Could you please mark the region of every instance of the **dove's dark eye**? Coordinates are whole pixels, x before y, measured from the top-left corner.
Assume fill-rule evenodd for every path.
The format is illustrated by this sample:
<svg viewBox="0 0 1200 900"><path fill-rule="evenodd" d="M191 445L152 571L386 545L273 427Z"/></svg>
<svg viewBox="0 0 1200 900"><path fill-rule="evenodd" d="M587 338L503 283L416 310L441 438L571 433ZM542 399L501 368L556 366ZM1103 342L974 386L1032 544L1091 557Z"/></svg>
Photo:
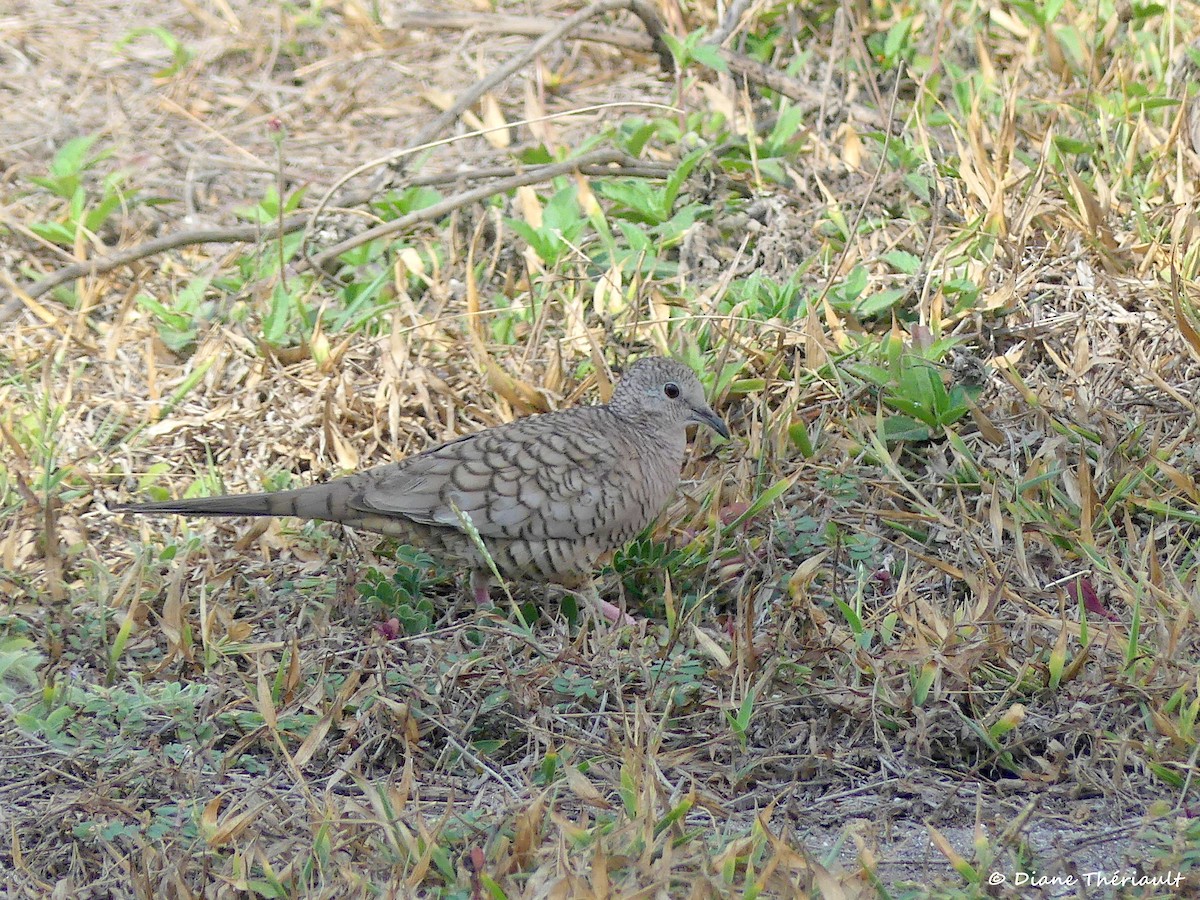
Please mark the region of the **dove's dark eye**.
<svg viewBox="0 0 1200 900"><path fill-rule="evenodd" d="M664 387L664 393L667 398L672 399L677 399L680 395L681 392L679 386L673 382L667 382Z"/></svg>

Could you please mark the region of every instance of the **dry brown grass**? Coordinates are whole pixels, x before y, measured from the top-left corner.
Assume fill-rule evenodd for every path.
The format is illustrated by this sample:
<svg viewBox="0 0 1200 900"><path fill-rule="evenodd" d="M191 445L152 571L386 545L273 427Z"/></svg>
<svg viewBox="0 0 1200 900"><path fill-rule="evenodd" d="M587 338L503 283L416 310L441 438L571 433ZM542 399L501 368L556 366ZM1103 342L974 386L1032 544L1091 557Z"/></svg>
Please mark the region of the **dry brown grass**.
<svg viewBox="0 0 1200 900"><path fill-rule="evenodd" d="M1153 39L1139 20L1068 2L1057 26L1039 30L1007 5L844 8L749 4L742 32L776 27L770 77L805 109L805 126L775 180L757 157L737 168L719 145L683 189L706 215L668 254L683 270L625 274L624 294L597 290L595 267L581 248L545 265L502 217L536 223L553 191L543 184L405 231L406 252L378 267L385 283L369 327L295 326L276 346L263 339L279 277L246 273L247 245L209 238L36 295L29 286L53 270L186 229L228 227L278 183L309 188L302 213L346 171L409 145L437 110L565 14L549 3L468 18L413 32L413 14L348 2L327 8L92 3L78 8L34 0L0 21L0 247L10 293L0 332L0 673L10 677L0 744L0 871L10 896L820 896L1037 894L986 881L991 873L1187 873L1199 839L1190 827L1198 699L1195 431L1200 349L1195 313L1197 156L1185 111L1117 103L1130 84L1187 96L1190 69L1170 64L1196 36L1195 8L1172 5ZM554 597L522 589L543 611L533 629L506 612L477 614L443 581L429 629L389 639L375 626L389 615L356 594L370 567L388 568L390 548L327 526L120 519L106 505L149 490L237 490L327 478L540 408L591 401L628 357L667 349L722 373L713 396L736 436L727 448L701 441L657 537L697 552L605 575L605 592L643 602L648 627L624 634L567 622ZM485 125L620 100L676 105L669 122L709 109L769 131L773 113L760 90L694 65L679 82L661 75L634 18L596 23L610 43L558 43L473 109ZM69 248L39 239L30 226L64 219L65 201L31 184L67 140L87 133L114 153L87 177L127 169L131 186L171 203L130 205ZM935 368L949 384L984 383L971 414L925 441L884 442L892 411L862 363L887 374L886 337L915 359L946 334L962 343ZM466 188L440 177L508 176L522 145L572 149L631 110L611 108L511 130L514 146L473 136L434 151L417 175L451 195ZM221 283L191 346L175 354L138 294L170 299L199 275ZM800 272L812 305L796 320L766 315L731 283ZM855 316L837 294L862 264L870 294L897 287L896 318ZM308 247L314 254L380 220L363 203L323 218ZM915 67L897 91L876 39L909 16ZM687 150L652 140L638 174L657 184ZM669 31L718 26L699 4L663 4ZM332 285L315 279L303 299L332 317L342 300ZM137 26L164 28L194 55L171 75L169 47ZM775 485L781 496L734 528L727 521ZM585 197L606 181L599 169L572 177ZM892 121L889 158L868 133ZM951 101L957 86L979 101L961 116ZM907 276L887 260L898 250L920 264ZM266 220L257 246L269 257L276 225ZM19 678L35 651L38 693ZM1062 22L1088 37L1078 57ZM979 288L961 305L952 278ZM373 170L349 188L370 195Z"/></svg>

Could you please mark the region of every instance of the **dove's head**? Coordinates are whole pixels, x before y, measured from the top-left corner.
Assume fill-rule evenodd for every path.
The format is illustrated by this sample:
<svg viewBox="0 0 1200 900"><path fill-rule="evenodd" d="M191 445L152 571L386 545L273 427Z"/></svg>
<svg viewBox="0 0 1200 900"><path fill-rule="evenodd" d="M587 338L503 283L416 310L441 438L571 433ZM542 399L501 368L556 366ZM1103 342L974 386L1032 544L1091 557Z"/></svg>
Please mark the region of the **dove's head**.
<svg viewBox="0 0 1200 900"><path fill-rule="evenodd" d="M615 388L609 406L618 415L633 421L644 421L648 419L660 424L685 426L692 423L706 425L725 438L729 437L728 428L711 408L705 398L703 388L693 371L683 363L664 357L649 357L640 359L627 369Z"/></svg>

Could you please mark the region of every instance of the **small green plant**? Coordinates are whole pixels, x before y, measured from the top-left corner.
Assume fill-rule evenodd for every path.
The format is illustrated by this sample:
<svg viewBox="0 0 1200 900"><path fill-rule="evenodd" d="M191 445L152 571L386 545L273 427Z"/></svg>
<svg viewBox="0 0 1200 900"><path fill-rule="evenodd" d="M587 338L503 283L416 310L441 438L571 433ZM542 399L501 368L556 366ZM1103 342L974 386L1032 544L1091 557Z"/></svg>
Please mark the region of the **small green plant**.
<svg viewBox="0 0 1200 900"><path fill-rule="evenodd" d="M76 468L63 462L61 444L64 421L69 413L63 404L52 399L52 395L31 388L30 392L19 400L11 417L7 415L0 421L9 440L15 442L25 456L23 476L26 488L48 503L53 498L69 500L78 496L82 488L80 474ZM0 466L0 488L6 479L5 470Z"/></svg>
<svg viewBox="0 0 1200 900"><path fill-rule="evenodd" d="M1200 819L1186 815L1173 816L1164 814L1166 810L1160 810L1158 819L1151 828L1147 836L1152 843L1150 855L1155 864L1155 871L1173 876L1183 875L1190 881L1193 873L1200 869Z"/></svg>
<svg viewBox="0 0 1200 900"><path fill-rule="evenodd" d="M0 639L0 704L12 703L23 691L35 688L38 684L37 670L45 659L35 648L34 642L24 637L9 635Z"/></svg>
<svg viewBox="0 0 1200 900"><path fill-rule="evenodd" d="M751 135L731 134L723 138L719 163L725 171L740 173L752 173L776 184L789 185L794 184L795 176L789 170L803 152L807 138L805 130L806 112L802 106L782 105L764 135Z"/></svg>
<svg viewBox="0 0 1200 900"><path fill-rule="evenodd" d="M207 277L195 277L165 304L147 294L137 294L136 303L152 314L158 324L158 334L165 346L177 353L187 349L195 344L200 326L212 318L216 305L214 301L206 299L211 279Z"/></svg>
<svg viewBox="0 0 1200 900"><path fill-rule="evenodd" d="M415 186L400 190L392 191L372 202L372 208L386 221L394 220L410 213L425 209L441 201L444 195L429 186Z"/></svg>
<svg viewBox="0 0 1200 900"><path fill-rule="evenodd" d="M755 691L748 691L742 701L736 713L725 710L726 719L741 749L745 750L747 746L749 726L753 717L754 704L756 697Z"/></svg>
<svg viewBox="0 0 1200 900"><path fill-rule="evenodd" d="M721 56L719 47L706 42L707 34L703 29L696 29L681 39L665 32L661 35L672 55L678 70L683 71L693 62L711 70L723 73L728 73L728 65Z"/></svg>
<svg viewBox="0 0 1200 900"><path fill-rule="evenodd" d="M141 683L132 679L121 684L106 688L63 681L47 683L38 702L15 716L15 722L21 729L41 736L56 747L75 749L108 760L111 756L112 742L121 739L130 746L128 757L122 756L122 765L131 764L137 758L148 758L151 754L143 739L148 731L154 731L167 747L173 739L186 744L203 742L212 732L212 724L201 719L199 709L209 688L205 685L170 682Z"/></svg>
<svg viewBox="0 0 1200 900"><path fill-rule="evenodd" d="M397 619L402 633L410 635L425 633L430 629L435 617L434 605L425 595L435 573L435 563L430 555L406 545L397 550L397 565L390 577L373 568L366 573L363 581L356 585L356 590L361 597L379 606L386 617Z"/></svg>
<svg viewBox="0 0 1200 900"><path fill-rule="evenodd" d="M899 413L883 417L882 436L887 442L906 441L926 441L943 432L969 412L973 401L982 392L982 386L974 384L957 384L948 389L942 379L942 369L937 362L955 344L952 339L937 340L923 350L907 350L900 341L886 337L878 347L885 359L886 366L860 362L846 364L845 370L878 389L884 406Z"/></svg>
<svg viewBox="0 0 1200 900"><path fill-rule="evenodd" d="M493 340L499 345L510 346L519 342L519 336L532 326L536 318L536 311L541 305L544 296L540 285L535 285L535 289L530 293L529 302L525 304L515 303L508 297L499 293L491 295L490 302L491 308L494 312L489 323L488 328ZM570 298L573 287L564 285L564 293Z"/></svg>
<svg viewBox="0 0 1200 900"><path fill-rule="evenodd" d="M575 667L565 667L561 674L552 680L551 685L557 693L570 699L569 706L574 706L578 701L585 700L594 701L598 699L600 689L590 671L586 669L581 670Z"/></svg>
<svg viewBox="0 0 1200 900"><path fill-rule="evenodd" d="M681 573L700 564L703 560L696 549L691 547L673 548L668 544L654 540L645 534L615 552L611 565L621 579L624 590L631 606L640 606L656 597L661 597L664 575L669 575L675 584L683 580Z"/></svg>
<svg viewBox="0 0 1200 900"><path fill-rule="evenodd" d="M790 509L772 523L772 535L782 552L787 558L806 559L829 544L821 524L815 517L799 509Z"/></svg>
<svg viewBox="0 0 1200 900"><path fill-rule="evenodd" d="M780 282L757 271L744 278L732 282L721 306L723 312L738 310L739 314L753 319L764 320L777 318L787 322L793 322L807 314L809 307L809 299L806 292L805 276L808 266L803 264L801 268Z"/></svg>
<svg viewBox="0 0 1200 900"><path fill-rule="evenodd" d="M681 648L664 659L652 672L652 686L659 703L665 708L676 710L685 709L708 693L708 665L696 655L696 651L686 648ZM665 693L659 694L658 689L662 689Z"/></svg>
<svg viewBox="0 0 1200 900"><path fill-rule="evenodd" d="M932 201L934 194L934 174L929 168L927 158L922 147L914 141L913 137L904 133L894 134L879 132L869 132L863 135L865 142L869 141L877 144L888 168L901 174L903 183L921 203L915 206L905 208L904 214L919 221L924 220L929 215L925 205ZM864 223L864 227L875 228L871 223Z"/></svg>
<svg viewBox="0 0 1200 900"><path fill-rule="evenodd" d="M279 194L274 186L269 186L261 199L256 205L239 207L234 211L237 216L250 222L267 226L276 222L281 215L286 215L297 210L302 202L306 193L304 188L299 189L290 194L281 205Z"/></svg>
<svg viewBox="0 0 1200 900"><path fill-rule="evenodd" d="M886 71L912 62L917 54L918 43L913 37L914 27L917 23L915 12L901 17L885 32L876 32L868 37L867 46L876 60Z"/></svg>
<svg viewBox="0 0 1200 900"><path fill-rule="evenodd" d="M163 27L153 26L136 28L131 31L116 44L116 49L123 50L132 43L142 37L149 36L156 38L168 52L171 58L171 63L154 73L157 78L168 78L178 73L190 63L193 57L193 52L169 30Z"/></svg>
<svg viewBox="0 0 1200 900"><path fill-rule="evenodd" d="M68 140L52 158L49 172L46 176L30 177L30 181L66 201L66 207L56 221L30 223L29 229L46 240L70 248L82 234L93 239L115 212L134 204L137 192L123 187L129 173L121 171L111 172L102 179L98 187L89 184L88 172L114 153L111 148L93 154L92 149L99 135L87 135Z"/></svg>
<svg viewBox="0 0 1200 900"><path fill-rule="evenodd" d="M279 234L279 226L283 218L300 207L306 192L304 188L295 191L281 201L278 190L273 185L267 188L261 200L253 205L236 208L234 212L240 218L262 227L264 240L256 243L252 250L238 258L238 273L214 280L215 285L231 293L243 291L247 283L278 277L286 265L301 249L305 236L302 230ZM272 313L278 304L277 291L272 300ZM292 295L285 289L282 294L290 301Z"/></svg>
<svg viewBox="0 0 1200 900"><path fill-rule="evenodd" d="M307 290L291 290L282 280L274 285L261 324L263 341L276 348L291 345L298 340L297 331L306 336L313 333L315 323L306 300Z"/></svg>
<svg viewBox="0 0 1200 900"><path fill-rule="evenodd" d="M169 836L181 837L189 842L198 838L199 832L197 827L202 811L202 804L190 801L178 805L171 803L161 805L150 810L150 824L144 824L144 820L136 819L132 822L125 820L110 820L97 813L97 818L84 819L73 826L71 831L73 836L82 841L109 844L120 837L139 845L144 839L157 844Z"/></svg>
<svg viewBox="0 0 1200 900"><path fill-rule="evenodd" d="M541 226L535 227L526 221L510 218L505 220L507 225L524 239L548 268L553 268L575 251L588 224L588 219L579 207L575 186L568 186L557 191L543 207Z"/></svg>
<svg viewBox="0 0 1200 900"><path fill-rule="evenodd" d="M942 430L955 422L969 411L969 388L959 385L947 391L942 381L940 370L922 360L902 368L898 382L885 393L884 402L927 427L929 436Z"/></svg>
<svg viewBox="0 0 1200 900"><path fill-rule="evenodd" d="M606 180L597 184L598 193L614 202L613 215L646 225L662 226L676 220L676 228L683 221L675 207L681 191L688 178L707 153L707 149L702 148L691 152L682 158L671 175L661 183L643 179ZM686 217L688 225L695 220L699 210L698 206L688 205Z"/></svg>

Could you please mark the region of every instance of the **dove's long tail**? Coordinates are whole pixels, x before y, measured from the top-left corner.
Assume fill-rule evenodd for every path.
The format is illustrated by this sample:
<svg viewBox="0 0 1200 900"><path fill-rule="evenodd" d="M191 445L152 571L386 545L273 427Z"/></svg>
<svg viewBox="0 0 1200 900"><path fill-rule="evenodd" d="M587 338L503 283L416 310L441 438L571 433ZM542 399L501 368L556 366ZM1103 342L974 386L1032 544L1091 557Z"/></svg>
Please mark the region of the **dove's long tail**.
<svg viewBox="0 0 1200 900"><path fill-rule="evenodd" d="M212 516L294 516L307 519L340 520L347 516L346 502L348 490L337 482L300 489L275 492L223 496L134 504L124 504L111 507L115 512Z"/></svg>

